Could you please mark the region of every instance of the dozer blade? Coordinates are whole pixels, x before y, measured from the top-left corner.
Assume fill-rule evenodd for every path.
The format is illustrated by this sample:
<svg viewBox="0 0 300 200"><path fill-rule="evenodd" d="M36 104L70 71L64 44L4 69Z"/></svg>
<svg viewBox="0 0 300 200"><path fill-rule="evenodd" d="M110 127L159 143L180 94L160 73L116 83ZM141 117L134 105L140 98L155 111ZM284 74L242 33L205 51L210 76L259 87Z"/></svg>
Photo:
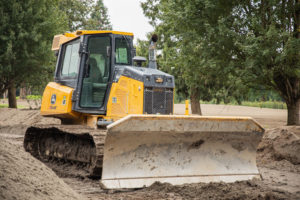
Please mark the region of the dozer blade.
<svg viewBox="0 0 300 200"><path fill-rule="evenodd" d="M138 188L148 186L157 181L170 183L176 185L187 183L206 182L217 182L221 181L228 182L251 179L255 177L260 179L260 175L256 165L256 149L262 137L264 130L260 125L251 118L247 117L215 117L163 115L128 115L128 116L108 126L107 136L105 140L102 178L101 182L104 187L112 189L123 188Z"/></svg>

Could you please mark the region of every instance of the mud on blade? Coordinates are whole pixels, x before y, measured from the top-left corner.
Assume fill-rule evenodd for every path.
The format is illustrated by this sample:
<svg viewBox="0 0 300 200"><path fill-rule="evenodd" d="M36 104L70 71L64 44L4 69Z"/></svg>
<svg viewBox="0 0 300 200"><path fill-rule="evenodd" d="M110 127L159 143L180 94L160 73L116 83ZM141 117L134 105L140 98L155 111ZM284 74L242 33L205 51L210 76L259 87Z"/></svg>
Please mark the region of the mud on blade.
<svg viewBox="0 0 300 200"><path fill-rule="evenodd" d="M256 164L256 149L262 137L264 130L260 125L251 118L245 117L212 117L190 116L150 115L130 115L108 126L107 136L105 140L102 178L101 183L108 188L136 188L150 185L156 181L167 182L173 184L179 184L201 182L213 182L217 181L232 182L239 180L247 180L255 177L259 178L259 173Z"/></svg>

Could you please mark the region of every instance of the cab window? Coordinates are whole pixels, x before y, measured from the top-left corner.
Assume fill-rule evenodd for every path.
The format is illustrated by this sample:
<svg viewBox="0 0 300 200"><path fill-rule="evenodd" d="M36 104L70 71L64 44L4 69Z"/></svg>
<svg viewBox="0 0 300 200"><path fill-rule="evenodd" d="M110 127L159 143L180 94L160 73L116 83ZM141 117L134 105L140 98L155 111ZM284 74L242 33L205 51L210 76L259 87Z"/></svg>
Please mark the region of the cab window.
<svg viewBox="0 0 300 200"><path fill-rule="evenodd" d="M116 38L115 43L115 63L118 64L125 65L129 65L131 64L130 47L130 39L123 37L121 38Z"/></svg>
<svg viewBox="0 0 300 200"><path fill-rule="evenodd" d="M61 75L64 77L76 77L78 73L79 61L79 47L80 45L79 40L77 40L75 41L65 45L64 50L64 54L61 71Z"/></svg>

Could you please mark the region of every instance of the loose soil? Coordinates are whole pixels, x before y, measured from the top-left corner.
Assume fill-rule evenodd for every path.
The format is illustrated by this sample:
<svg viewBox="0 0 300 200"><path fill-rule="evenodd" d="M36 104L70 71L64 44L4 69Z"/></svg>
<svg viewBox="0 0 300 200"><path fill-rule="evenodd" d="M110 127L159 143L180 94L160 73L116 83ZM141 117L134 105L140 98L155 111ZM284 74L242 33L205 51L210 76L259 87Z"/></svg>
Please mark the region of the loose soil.
<svg viewBox="0 0 300 200"><path fill-rule="evenodd" d="M44 163L50 168L43 168L44 164L33 158L23 151L22 143L26 127L38 124L59 124L58 120L51 118L40 118L38 110L28 110L0 109L0 142L0 156L4 149L14 155L13 159L6 161L15 171L26 171L14 162L16 156L24 157L24 154L33 160L26 159L22 160L23 165L27 166L28 161L33 162L38 165L40 171L47 174L51 169L70 187L74 190L75 198L71 197L68 199L76 199L76 192L88 199L198 199L300 199L300 166L298 153L300 149L300 127L289 127L285 126L286 114L286 110L278 110L262 108L255 108L240 106L208 105L202 105L202 112L206 115L252 116L267 129L264 135L263 139L258 148L257 161L263 180L257 180L237 182L228 184L223 183L197 184L187 184L179 186L175 186L165 183L155 183L150 187L137 190L103 190L100 186L99 181L89 179L86 174L82 173L79 166L73 165L69 163L48 161ZM11 195L17 192L7 189L7 187L16 188L21 191L16 181L10 182L0 176L0 199L5 195L7 199L13 199ZM52 189L58 183L54 181L50 186L43 182L39 185L29 184L32 188ZM175 113L180 114L184 114L184 105L175 105ZM32 190L27 190L27 195L34 199L36 193ZM39 199L50 199L52 190L47 192L44 197ZM12 173L18 179L24 178L22 173ZM57 178L55 174L51 174L52 179L47 176L43 178L51 181ZM64 187L60 187L60 194L69 194ZM20 196L16 196L16 199L26 199L26 196L22 197L20 192ZM0 167L4 162L4 158L0 157ZM12 148L7 148L4 144L12 145ZM30 177L38 177L34 172ZM2 186L6 187L3 191ZM13 147L18 150L12 150ZM0 175L2 171L1 167Z"/></svg>
<svg viewBox="0 0 300 200"><path fill-rule="evenodd" d="M37 200L41 199L48 200L54 200L59 199L63 200L74 199L83 199L75 192L49 168L39 161L35 159L28 153L24 152L22 147L11 142L7 140L2 136L0 136L0 199L20 199Z"/></svg>

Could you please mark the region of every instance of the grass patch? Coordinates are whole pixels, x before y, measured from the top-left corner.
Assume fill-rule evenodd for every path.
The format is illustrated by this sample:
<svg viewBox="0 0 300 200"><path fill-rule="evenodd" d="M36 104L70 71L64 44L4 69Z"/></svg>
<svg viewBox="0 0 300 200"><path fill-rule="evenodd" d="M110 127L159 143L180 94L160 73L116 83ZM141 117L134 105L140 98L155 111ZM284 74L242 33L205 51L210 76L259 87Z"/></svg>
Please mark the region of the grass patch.
<svg viewBox="0 0 300 200"><path fill-rule="evenodd" d="M41 100L42 98L42 96L40 95L28 95L27 94L26 99L31 100Z"/></svg>
<svg viewBox="0 0 300 200"><path fill-rule="evenodd" d="M253 102L249 101L243 101L241 105L240 106L258 107L263 108L280 109L287 109L287 107L286 103L279 101L255 101ZM201 104L216 104L216 102L214 101L200 101ZM222 105L240 105L236 102L231 102L227 104L226 104L223 102L219 103ZM183 104L186 102L182 101L180 102L177 103Z"/></svg>
<svg viewBox="0 0 300 200"><path fill-rule="evenodd" d="M3 108L8 108L8 104L0 104L0 109ZM28 108L28 107L21 105L17 105L17 108L20 109L24 109Z"/></svg>
<svg viewBox="0 0 300 200"><path fill-rule="evenodd" d="M40 95L27 95L25 99L30 100L41 100L42 98L42 96ZM20 100L20 96L17 96L16 99L19 100ZM0 100L9 100L6 98L2 99Z"/></svg>
<svg viewBox="0 0 300 200"><path fill-rule="evenodd" d="M273 101L257 102L250 102L246 101L241 103L243 104L241 105L246 106L257 107L264 108L281 109L287 109L286 103L277 101Z"/></svg>

